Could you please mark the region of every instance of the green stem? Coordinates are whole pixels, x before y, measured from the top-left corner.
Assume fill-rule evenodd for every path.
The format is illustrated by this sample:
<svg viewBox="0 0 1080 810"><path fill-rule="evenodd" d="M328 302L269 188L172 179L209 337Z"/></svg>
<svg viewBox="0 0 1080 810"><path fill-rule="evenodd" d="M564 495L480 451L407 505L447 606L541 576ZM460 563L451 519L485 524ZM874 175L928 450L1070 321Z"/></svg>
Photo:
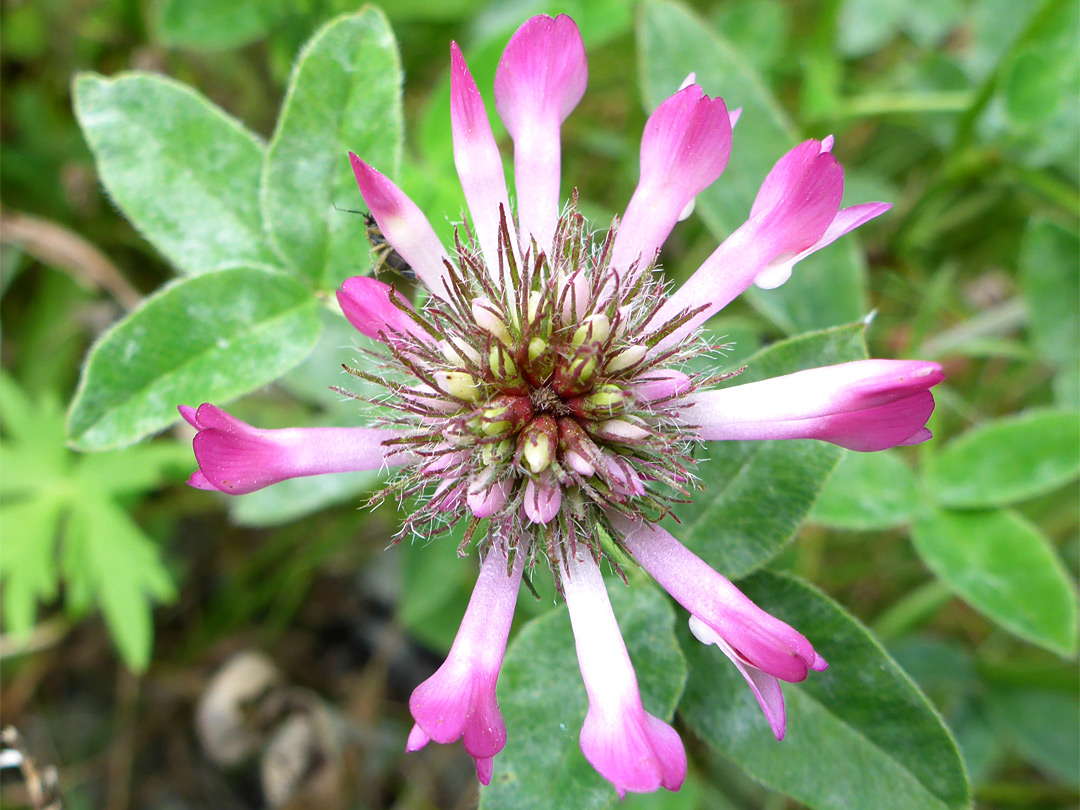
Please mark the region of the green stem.
<svg viewBox="0 0 1080 810"><path fill-rule="evenodd" d="M864 117L895 114L948 113L962 112L970 107L974 96L968 91L939 91L931 92L868 93L863 95L840 100L831 115L836 118Z"/></svg>

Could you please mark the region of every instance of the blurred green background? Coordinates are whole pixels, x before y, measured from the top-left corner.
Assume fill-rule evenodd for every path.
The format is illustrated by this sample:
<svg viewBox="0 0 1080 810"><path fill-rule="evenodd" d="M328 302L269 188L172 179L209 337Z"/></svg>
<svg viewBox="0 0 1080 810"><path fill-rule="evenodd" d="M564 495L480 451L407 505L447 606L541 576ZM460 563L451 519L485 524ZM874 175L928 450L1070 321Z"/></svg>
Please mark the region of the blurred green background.
<svg viewBox="0 0 1080 810"><path fill-rule="evenodd" d="M746 296L712 324L735 343L733 362L784 336L877 313L867 334L873 356L933 359L946 366L930 445L844 460L794 542L774 564L812 580L872 628L940 710L960 744L979 807L1076 807L1080 753L1074 600L1078 545L1076 410L1080 403L1078 220L1080 216L1080 3L1057 0L742 0L675 7L661 3L418 0L382 3L401 48L406 136L398 181L437 224L461 210L448 127L448 42L458 40L490 104L490 78L509 33L532 12L570 12L581 26L589 54L589 92L564 127L563 183L580 189L583 211L599 229L624 207L636 184L638 143L646 114L694 68L706 91L746 110L735 132L732 164L717 185L752 191L790 137L836 136L835 152L846 168L847 203L886 199L895 207L808 267L787 296ZM313 0L3 0L0 27L0 305L3 375L0 379L1 710L42 764L56 764L69 807L256 808L275 796L292 807L475 807L472 767L458 745L404 757L408 692L442 660L466 602L475 566L454 561L455 541L385 549L396 526L393 510L357 511L371 476L310 479L230 501L183 486L194 465L184 428L126 449L86 455L68 448L63 418L91 342L176 272L110 203L71 107L75 72L147 71L172 75L269 139L297 52L319 26L357 4ZM249 648L265 651L277 669L264 677L335 730L262 747L278 725L258 719L262 704L244 704L243 724L255 738L247 764L234 765L195 731L192 715L219 666ZM355 339L329 315L318 349L282 380L239 402L236 413L266 427L350 419L352 406L326 389ZM682 795L630 798L628 808L798 807L692 741L694 769ZM664 248L668 275L685 279L739 221L738 199L707 193ZM27 794L4 772L4 806L21 806ZM518 623L549 608L550 601L522 600ZM1064 620L1047 607L1052 592L1073 604ZM700 16L693 39L684 37L687 12ZM360 207L359 193L338 202Z"/></svg>

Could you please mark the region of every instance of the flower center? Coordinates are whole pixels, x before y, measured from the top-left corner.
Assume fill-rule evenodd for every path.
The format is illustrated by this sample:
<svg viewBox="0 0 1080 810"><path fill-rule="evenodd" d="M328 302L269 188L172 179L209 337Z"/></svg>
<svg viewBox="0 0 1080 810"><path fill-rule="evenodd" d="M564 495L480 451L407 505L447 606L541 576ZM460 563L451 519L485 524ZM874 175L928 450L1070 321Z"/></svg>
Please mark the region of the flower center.
<svg viewBox="0 0 1080 810"><path fill-rule="evenodd" d="M504 219L498 265L493 273L476 250L458 240L457 265L447 264L446 295L430 299L419 314L399 303L425 335L399 334L387 342L389 354L377 376L350 368L353 373L387 386L399 415L390 424L410 429L397 442L418 459L375 498L422 496L404 521L402 533L433 534L463 519L469 521L468 543L481 520L490 520L489 530L509 539L530 535L530 547L558 560L558 546L594 542L606 508L634 517L659 521L691 485L690 440L683 436L675 417L690 392L711 380L679 370L689 357L709 349L695 336L675 347L659 348L660 341L695 313L687 312L666 323L655 322L664 295L651 264L618 275L609 266L613 230L598 249L574 205L560 221L550 254L532 247L520 254L510 246Z"/></svg>

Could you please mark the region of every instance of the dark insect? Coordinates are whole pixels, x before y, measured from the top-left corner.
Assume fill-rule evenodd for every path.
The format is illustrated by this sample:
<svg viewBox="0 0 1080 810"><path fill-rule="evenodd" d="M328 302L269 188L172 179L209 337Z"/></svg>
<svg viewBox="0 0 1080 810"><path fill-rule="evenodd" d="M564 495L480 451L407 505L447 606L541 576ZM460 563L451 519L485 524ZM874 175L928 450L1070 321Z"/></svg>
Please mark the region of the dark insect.
<svg viewBox="0 0 1080 810"><path fill-rule="evenodd" d="M366 235L372 247L373 262L372 269L376 277L382 272L389 270L410 279L415 278L415 274L410 265L397 253L384 236L374 218L370 213L363 213Z"/></svg>
<svg viewBox="0 0 1080 810"><path fill-rule="evenodd" d="M415 273L411 267L400 254L398 254L386 239L374 218L370 213L348 209L342 209L335 205L337 210L349 213L361 214L364 220L366 237L371 245L372 261L372 272L377 278L381 272L391 272L396 273L407 279L415 279Z"/></svg>

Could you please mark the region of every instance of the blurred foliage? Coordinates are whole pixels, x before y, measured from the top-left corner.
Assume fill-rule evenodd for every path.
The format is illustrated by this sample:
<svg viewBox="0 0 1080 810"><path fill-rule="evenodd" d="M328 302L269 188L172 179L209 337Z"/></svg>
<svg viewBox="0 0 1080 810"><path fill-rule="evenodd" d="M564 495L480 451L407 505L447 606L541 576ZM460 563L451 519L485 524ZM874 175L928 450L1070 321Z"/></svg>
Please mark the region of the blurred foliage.
<svg viewBox="0 0 1080 810"><path fill-rule="evenodd" d="M83 355L98 338L86 374L123 369L124 328L105 330L147 295L143 318L199 285L220 285L288 258L303 274L252 294L257 316L236 324L237 341L288 311L292 332L242 362L206 343L201 382L178 393L168 380L141 380L162 402L157 419L135 425L120 400L77 406L85 425L109 428L82 446L120 447L175 420L172 399L259 390L238 403L237 414L263 425L356 424L363 415L328 390L360 342L318 304L346 269L369 261L357 217L333 208L360 208L360 195L331 169L297 177L294 155L347 148L379 155L434 223L448 230L464 204L454 173L448 122L448 41L459 41L490 109L493 70L509 33L530 13L568 11L579 21L589 52L590 90L564 127L564 192L573 184L598 228L625 205L636 183L638 141L647 111L694 69L707 90L742 108L729 169L664 247L670 277L684 279L740 219L762 174L793 140L834 133L847 178L846 202L892 200L893 210L798 269L790 287L734 303L712 325L736 344L726 362L737 363L787 335L877 312L867 333L871 356L936 359L947 367L929 444L873 456L847 454L793 543L780 531L771 568L808 578L872 629L935 705L960 746L979 807L1073 807L1077 804L1076 568L1080 562L1076 430L1080 393L1080 68L1077 0L734 0L722 2L395 0L337 45L358 63L380 58L373 46L349 52L350 37L396 38L375 78L399 67L404 82L398 115L395 78L380 89L379 106L399 116L395 134L326 128L374 114L340 105L350 88L308 85L304 106L282 105L292 72L303 82L302 47L319 28L359 5L341 0L5 0L0 7L0 310L4 375L0 384L2 688L5 722L18 722L39 757L57 762L71 807L261 807L251 771L225 774L206 762L190 732L192 707L214 667L241 646L265 648L291 677L336 705L356 754L346 807L456 807L476 802L469 761L457 746L402 757L409 691L439 663L466 603L475 567L453 559L456 542L389 548L395 514L355 510L372 477L295 481L230 502L175 485L192 467L184 428L145 444L88 455L66 448L62 410L74 398ZM703 708L683 722L702 737L688 744L695 767L682 794L628 798L629 808L792 807L762 783L816 807L826 802L768 749L756 750L730 724L750 697L744 688L719 701L695 677L705 656L693 649L687 698ZM759 573L793 617L805 613L841 637L870 671L892 673L894 665L832 601L778 573ZM147 72L125 80L79 79L80 98L113 115L142 116L139 129L100 128L72 96L74 76L89 70L108 78L130 69ZM861 730L812 685L792 692L792 713L815 712L856 740ZM263 167L277 155L273 246L258 218ZM531 626L511 655L513 679L528 680L521 656L564 617L552 613ZM523 594L516 624L551 611L550 585L536 582L542 601ZM229 166L233 184L197 191L190 184L208 164ZM162 351L185 352L206 335L161 336ZM899 672L882 690L918 701ZM874 755L903 770L905 753L882 745ZM175 230L179 215L204 217L201 228ZM914 768L912 796L934 781ZM236 261L207 265L226 246ZM807 755L789 739L784 758ZM311 263L323 244L333 259Z"/></svg>

